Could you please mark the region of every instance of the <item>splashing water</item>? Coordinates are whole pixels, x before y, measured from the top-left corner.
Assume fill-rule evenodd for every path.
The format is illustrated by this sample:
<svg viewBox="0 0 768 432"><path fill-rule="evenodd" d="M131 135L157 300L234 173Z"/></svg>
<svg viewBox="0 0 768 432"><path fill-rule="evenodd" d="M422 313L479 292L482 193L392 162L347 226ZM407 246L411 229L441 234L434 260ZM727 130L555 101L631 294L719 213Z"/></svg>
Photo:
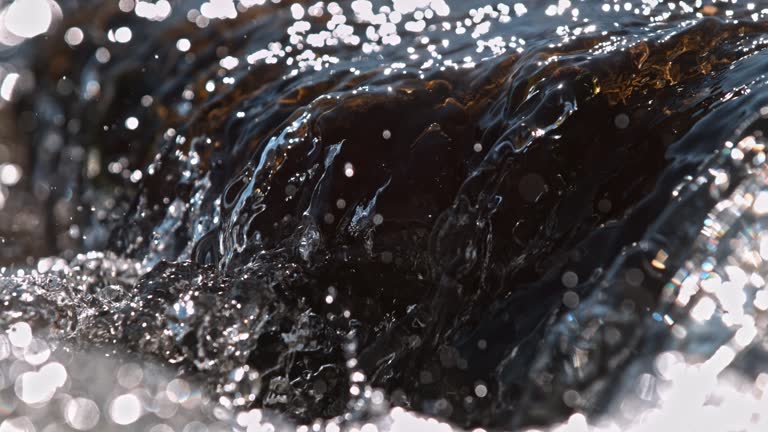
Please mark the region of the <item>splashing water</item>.
<svg viewBox="0 0 768 432"><path fill-rule="evenodd" d="M768 209L766 156L768 10L760 2L556 1L503 2L420 0L314 2L241 0L93 2L16 0L0 6L0 266L0 431L96 430L205 431L553 430L557 431L764 430L768 421L766 335L768 239L762 229Z"/></svg>

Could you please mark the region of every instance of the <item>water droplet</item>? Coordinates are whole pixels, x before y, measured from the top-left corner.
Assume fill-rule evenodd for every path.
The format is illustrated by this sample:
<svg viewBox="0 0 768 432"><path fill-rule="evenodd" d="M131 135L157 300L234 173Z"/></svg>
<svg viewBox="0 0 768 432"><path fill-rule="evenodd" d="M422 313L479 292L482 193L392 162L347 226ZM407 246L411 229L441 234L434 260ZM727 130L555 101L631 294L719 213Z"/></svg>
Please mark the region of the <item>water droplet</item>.
<svg viewBox="0 0 768 432"><path fill-rule="evenodd" d="M139 120L135 117L128 117L125 122L125 127L129 130L133 130L137 129L139 125Z"/></svg>
<svg viewBox="0 0 768 432"><path fill-rule="evenodd" d="M68 424L75 429L84 431L92 429L98 424L100 417L100 412L98 407L94 401L86 398L75 398L66 403L64 410L64 413L67 424Z"/></svg>
<svg viewBox="0 0 768 432"><path fill-rule="evenodd" d="M562 274L561 280L563 284L566 288L575 288L578 284L578 275L575 273L571 271L567 271Z"/></svg>
<svg viewBox="0 0 768 432"><path fill-rule="evenodd" d="M12 345L18 347L23 348L27 346L31 343L32 339L32 331L30 325L25 322L20 322L12 325L8 331L8 337Z"/></svg>
<svg viewBox="0 0 768 432"><path fill-rule="evenodd" d="M615 126L619 129L624 129L628 127L630 123L630 119L628 115L621 113L622 114L618 114L614 119L614 122Z"/></svg>
<svg viewBox="0 0 768 432"><path fill-rule="evenodd" d="M109 413L114 422L120 425L127 425L135 422L142 416L142 408L140 400L134 394L124 394L115 398L110 405Z"/></svg>
<svg viewBox="0 0 768 432"><path fill-rule="evenodd" d="M83 42L84 37L84 33L80 28L76 27L71 27L66 31L64 36L65 42L71 46L76 46Z"/></svg>

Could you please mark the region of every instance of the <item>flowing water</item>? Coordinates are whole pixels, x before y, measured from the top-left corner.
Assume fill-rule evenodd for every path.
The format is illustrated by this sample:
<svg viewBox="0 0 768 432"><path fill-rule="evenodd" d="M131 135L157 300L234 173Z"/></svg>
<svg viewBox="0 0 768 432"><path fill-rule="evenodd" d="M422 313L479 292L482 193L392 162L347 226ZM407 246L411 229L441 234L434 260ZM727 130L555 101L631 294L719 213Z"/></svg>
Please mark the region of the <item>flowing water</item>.
<svg viewBox="0 0 768 432"><path fill-rule="evenodd" d="M430 0L363 0L328 2L265 0L156 1L0 0L0 266L0 431L109 430L186 431L257 430L527 430L764 430L768 424L768 290L764 281L768 270L768 172L763 135L768 125L768 1L532 0L505 2Z"/></svg>

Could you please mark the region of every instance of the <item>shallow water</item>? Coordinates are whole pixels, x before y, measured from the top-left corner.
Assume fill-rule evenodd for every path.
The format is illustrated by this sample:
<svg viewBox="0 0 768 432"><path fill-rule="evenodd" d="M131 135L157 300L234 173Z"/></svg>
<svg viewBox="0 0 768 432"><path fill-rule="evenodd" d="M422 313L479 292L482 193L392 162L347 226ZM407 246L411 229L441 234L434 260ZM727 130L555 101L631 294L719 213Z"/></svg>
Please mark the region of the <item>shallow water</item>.
<svg viewBox="0 0 768 432"><path fill-rule="evenodd" d="M0 179L0 264L6 265L0 284L0 326L9 330L0 343L0 382L12 431L64 421L75 430L122 427L115 401L142 405L128 430L147 430L168 419L158 407L166 400L194 412L166 428L249 428L250 416L274 427L413 429L455 427L515 430L533 426L583 430L587 425L642 430L678 430L680 418L703 418L700 430L759 430L768 414L761 404L768 368L764 362L764 258L761 219L768 207L762 138L767 110L768 4L744 2L571 1L506 3L418 1L156 3L17 0L6 9L0 35L0 94L3 104ZM24 42L19 22L8 19L21 4L50 9L51 28ZM93 363L111 369L149 370L139 382L89 381L70 372ZM64 385L29 396L22 385L55 361L67 371ZM164 377L176 374L199 393L200 404L187 407ZM33 343L57 347L40 363L27 352ZM101 414L92 425L74 414L94 412L85 394Z"/></svg>

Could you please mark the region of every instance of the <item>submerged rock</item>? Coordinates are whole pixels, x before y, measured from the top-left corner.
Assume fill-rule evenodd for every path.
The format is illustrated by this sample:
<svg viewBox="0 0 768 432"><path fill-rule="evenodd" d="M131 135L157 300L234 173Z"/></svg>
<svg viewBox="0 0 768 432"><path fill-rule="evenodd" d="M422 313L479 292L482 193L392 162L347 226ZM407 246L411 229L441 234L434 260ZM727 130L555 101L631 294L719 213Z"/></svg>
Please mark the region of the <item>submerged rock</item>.
<svg viewBox="0 0 768 432"><path fill-rule="evenodd" d="M614 14L594 2L550 8L435 2L416 7L357 2L245 6L230 20L211 19L199 10L178 8L162 23L148 23L133 9L118 11L112 4L96 7L99 19L87 23L74 12L45 40L34 40L19 51L35 81L35 90L21 93L13 108L20 119L34 112L34 126L21 131L32 149L19 190L37 191L46 246L67 258L32 275L3 278L0 293L6 299L3 325L20 320L54 324L54 335L86 345L114 346L156 358L198 378L211 395L237 408L266 407L301 423L339 416L358 421L376 413L369 401L380 388L389 403L468 427L514 427L551 424L576 412L599 413L612 403L611 379L650 338L664 339L642 324L664 303L663 288L687 258L707 213L763 164L732 166L729 158L708 160L728 140L742 139L741 123L762 131L753 121L767 101L758 73L768 65L765 15L738 4L725 16L635 2ZM681 184L710 185L718 193L679 195ZM75 45L65 36L72 27L85 30L85 39ZM116 42L116 28L132 28L133 40ZM80 249L101 249L109 254L73 255ZM425 24L415 31L397 27L401 22ZM755 159L761 149L739 150ZM17 264L22 255L2 257Z"/></svg>

